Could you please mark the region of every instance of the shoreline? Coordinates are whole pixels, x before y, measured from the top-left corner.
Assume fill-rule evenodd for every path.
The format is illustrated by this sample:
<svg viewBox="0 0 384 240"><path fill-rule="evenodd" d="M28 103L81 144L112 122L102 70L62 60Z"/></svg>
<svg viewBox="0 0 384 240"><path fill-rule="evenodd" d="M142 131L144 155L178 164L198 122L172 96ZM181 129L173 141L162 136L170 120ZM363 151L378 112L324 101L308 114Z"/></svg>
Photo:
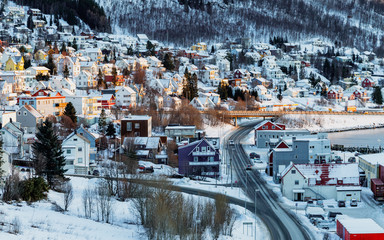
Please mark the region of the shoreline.
<svg viewBox="0 0 384 240"><path fill-rule="evenodd" d="M366 130L380 128L384 128L384 124L377 124L379 125L371 126L363 126L351 127L336 129L332 129L321 131L311 131L310 130L311 134L322 133L327 133L344 132L353 131Z"/></svg>

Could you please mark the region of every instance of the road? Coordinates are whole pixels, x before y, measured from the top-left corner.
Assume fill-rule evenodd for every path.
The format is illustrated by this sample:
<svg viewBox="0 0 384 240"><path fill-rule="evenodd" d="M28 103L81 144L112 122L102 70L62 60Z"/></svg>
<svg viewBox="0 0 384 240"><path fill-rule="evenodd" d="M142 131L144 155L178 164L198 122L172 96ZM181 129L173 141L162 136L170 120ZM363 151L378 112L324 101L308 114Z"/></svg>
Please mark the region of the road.
<svg viewBox="0 0 384 240"><path fill-rule="evenodd" d="M307 229L303 227L295 215L289 212L280 204L276 195L273 191L268 188L266 183L262 178L257 170L249 171L245 170L250 161L248 157L240 143L240 141L246 137L253 128L255 122L242 126L229 137L229 140L233 140L235 144L230 146L227 142L227 150L232 162L232 166L243 189L250 199L255 199L255 192L256 194L256 204L257 214L267 227L273 240L290 240L313 239L313 237Z"/></svg>

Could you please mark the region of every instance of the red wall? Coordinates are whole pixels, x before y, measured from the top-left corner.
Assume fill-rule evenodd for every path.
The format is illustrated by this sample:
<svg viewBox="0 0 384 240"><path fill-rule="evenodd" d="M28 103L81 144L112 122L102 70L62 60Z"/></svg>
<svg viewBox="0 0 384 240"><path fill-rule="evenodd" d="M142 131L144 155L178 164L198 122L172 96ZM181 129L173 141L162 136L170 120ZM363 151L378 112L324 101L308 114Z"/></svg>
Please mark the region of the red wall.
<svg viewBox="0 0 384 240"><path fill-rule="evenodd" d="M384 233L375 233L367 234L369 233L354 234L350 234L339 221L337 221L336 226L336 232L339 237L344 240L377 240L384 239Z"/></svg>

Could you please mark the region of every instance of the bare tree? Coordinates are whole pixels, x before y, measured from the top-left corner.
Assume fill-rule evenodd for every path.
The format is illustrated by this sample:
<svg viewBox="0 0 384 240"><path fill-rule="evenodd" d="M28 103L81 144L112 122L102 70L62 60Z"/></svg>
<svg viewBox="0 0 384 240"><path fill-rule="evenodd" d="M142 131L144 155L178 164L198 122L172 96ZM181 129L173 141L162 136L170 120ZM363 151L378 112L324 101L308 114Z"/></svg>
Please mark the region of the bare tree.
<svg viewBox="0 0 384 240"><path fill-rule="evenodd" d="M89 188L84 189L82 195L82 200L84 211L85 218L86 218L90 219L92 216L94 201L93 202L94 196L94 192L91 188L87 187Z"/></svg>
<svg viewBox="0 0 384 240"><path fill-rule="evenodd" d="M95 189L95 195L97 211L97 217L98 221L102 221L108 223L112 222L111 221L113 210L112 206L111 195L108 189L106 182L102 181L101 181L97 187Z"/></svg>
<svg viewBox="0 0 384 240"><path fill-rule="evenodd" d="M67 211L73 199L73 191L72 184L70 182L66 182L63 187L64 199L64 211Z"/></svg>

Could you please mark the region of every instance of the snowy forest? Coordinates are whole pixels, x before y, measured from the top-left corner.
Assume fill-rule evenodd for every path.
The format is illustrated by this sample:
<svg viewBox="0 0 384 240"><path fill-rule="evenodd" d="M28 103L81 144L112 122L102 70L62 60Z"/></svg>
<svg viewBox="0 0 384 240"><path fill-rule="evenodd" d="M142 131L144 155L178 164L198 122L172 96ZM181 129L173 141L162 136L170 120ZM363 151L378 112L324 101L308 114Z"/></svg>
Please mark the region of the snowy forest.
<svg viewBox="0 0 384 240"><path fill-rule="evenodd" d="M384 52L382 44L383 37L382 24L384 16L384 4L380 1L354 0L323 0L319 1L309 0L185 0L172 1L166 0L161 1L151 0L96 0L111 19L113 32L130 34L145 33L151 38L158 39L165 42L187 46L198 41L221 41L241 37L249 37L253 40L260 41L266 41L273 35L287 36L289 40L300 40L310 37L322 37L331 41L340 41L344 45L364 49L374 50L381 56Z"/></svg>

